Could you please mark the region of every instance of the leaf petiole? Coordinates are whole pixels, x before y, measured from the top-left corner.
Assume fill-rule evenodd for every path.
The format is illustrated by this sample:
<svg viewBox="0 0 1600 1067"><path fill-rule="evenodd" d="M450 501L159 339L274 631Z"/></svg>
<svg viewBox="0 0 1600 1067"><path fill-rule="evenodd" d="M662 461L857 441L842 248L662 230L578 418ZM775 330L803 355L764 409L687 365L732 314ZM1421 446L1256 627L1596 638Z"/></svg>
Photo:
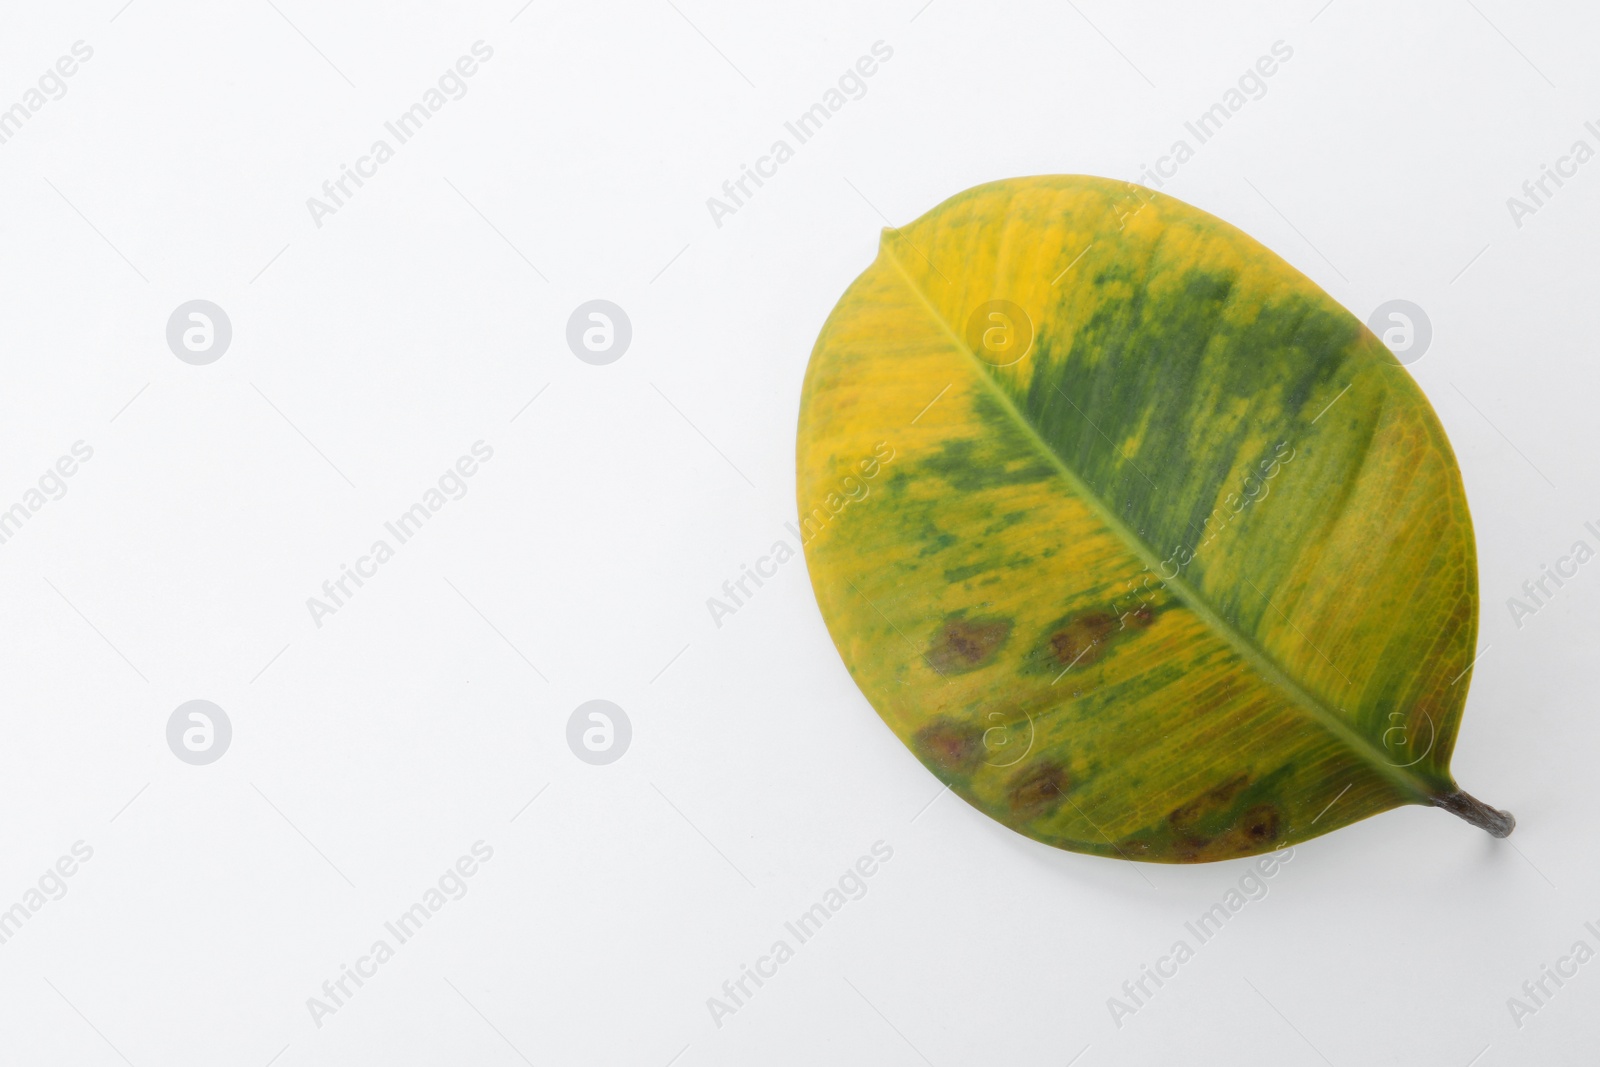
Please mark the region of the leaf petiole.
<svg viewBox="0 0 1600 1067"><path fill-rule="evenodd" d="M1452 812L1471 824L1480 828L1497 838L1507 838L1515 828L1516 820L1511 813L1494 808L1478 800L1460 789L1452 793L1432 796L1430 799L1433 805Z"/></svg>

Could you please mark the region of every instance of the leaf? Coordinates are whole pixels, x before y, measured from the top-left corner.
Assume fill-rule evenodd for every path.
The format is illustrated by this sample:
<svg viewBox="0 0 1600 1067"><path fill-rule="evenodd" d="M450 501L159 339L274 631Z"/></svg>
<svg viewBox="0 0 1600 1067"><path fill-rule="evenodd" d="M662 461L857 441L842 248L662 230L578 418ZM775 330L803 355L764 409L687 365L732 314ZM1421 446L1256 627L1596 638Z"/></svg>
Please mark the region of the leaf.
<svg viewBox="0 0 1600 1067"><path fill-rule="evenodd" d="M1465 494L1449 442L1421 391L1380 340L1317 286L1251 237L1200 210L1140 187L1089 176L1005 180L965 191L901 230L885 230L877 259L846 291L820 332L806 376L798 434L798 499L806 555L821 612L853 678L889 727L939 779L979 810L1033 839L1075 851L1162 862L1208 861L1278 849L1403 804L1438 804L1503 837L1513 820L1459 791L1448 770L1474 660L1478 609L1476 554Z"/></svg>

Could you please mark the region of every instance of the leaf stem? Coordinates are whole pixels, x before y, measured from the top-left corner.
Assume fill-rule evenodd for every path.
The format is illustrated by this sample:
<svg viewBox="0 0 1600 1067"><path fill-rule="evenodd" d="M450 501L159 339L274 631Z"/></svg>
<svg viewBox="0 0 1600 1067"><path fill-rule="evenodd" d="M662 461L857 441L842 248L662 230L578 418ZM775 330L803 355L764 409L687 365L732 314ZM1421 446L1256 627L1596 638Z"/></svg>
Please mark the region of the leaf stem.
<svg viewBox="0 0 1600 1067"><path fill-rule="evenodd" d="M1471 824L1480 828L1497 838L1509 837L1517 822L1511 813L1491 807L1460 789L1452 793L1435 795L1430 798L1433 805L1449 811Z"/></svg>

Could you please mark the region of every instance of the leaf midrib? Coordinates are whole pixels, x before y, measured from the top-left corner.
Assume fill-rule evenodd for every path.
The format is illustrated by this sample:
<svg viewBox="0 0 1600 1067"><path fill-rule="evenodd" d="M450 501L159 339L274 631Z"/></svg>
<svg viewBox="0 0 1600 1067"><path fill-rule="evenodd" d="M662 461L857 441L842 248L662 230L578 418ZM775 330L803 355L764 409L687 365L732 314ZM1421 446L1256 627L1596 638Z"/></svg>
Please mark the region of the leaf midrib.
<svg viewBox="0 0 1600 1067"><path fill-rule="evenodd" d="M1266 682L1287 697L1300 711L1334 736L1376 772L1426 804L1435 792L1424 778L1385 760L1377 745L1293 679L1258 643L1219 614L1182 576L1161 580L1210 630L1223 638ZM1102 501L1040 434L962 338L944 318L897 257L889 240L881 242L880 254L887 257L906 284L957 349L970 360L977 375L1016 424L1063 477L1071 491L1156 574L1159 563L1157 554ZM899 237L898 229L888 229L885 234Z"/></svg>

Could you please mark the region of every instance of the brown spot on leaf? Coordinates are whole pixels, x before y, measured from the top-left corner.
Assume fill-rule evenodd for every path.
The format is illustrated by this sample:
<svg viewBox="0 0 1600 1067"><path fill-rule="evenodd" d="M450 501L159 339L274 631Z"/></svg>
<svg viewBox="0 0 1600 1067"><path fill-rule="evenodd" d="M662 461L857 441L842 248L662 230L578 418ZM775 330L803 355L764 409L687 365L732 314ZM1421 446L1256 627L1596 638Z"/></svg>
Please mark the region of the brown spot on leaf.
<svg viewBox="0 0 1600 1067"><path fill-rule="evenodd" d="M1209 815L1226 809L1249 781L1248 776L1241 774L1205 792L1175 809L1169 814L1168 819L1175 829L1187 829Z"/></svg>
<svg viewBox="0 0 1600 1067"><path fill-rule="evenodd" d="M1126 628L1140 630L1146 629L1155 621L1155 612L1148 603L1141 603L1138 607L1122 616L1121 621Z"/></svg>
<svg viewBox="0 0 1600 1067"><path fill-rule="evenodd" d="M1105 612L1090 611L1071 618L1054 630L1049 637L1049 646L1054 659L1062 668L1092 664L1104 655L1110 638L1119 628L1118 618Z"/></svg>
<svg viewBox="0 0 1600 1067"><path fill-rule="evenodd" d="M1269 850L1283 834L1283 821L1280 811L1273 804L1263 803L1254 805L1237 817L1226 831L1211 838L1180 834L1174 843L1174 854L1186 861L1213 861L1258 854Z"/></svg>
<svg viewBox="0 0 1600 1067"><path fill-rule="evenodd" d="M925 761L951 777L968 775L977 768L983 757L983 729L975 724L964 724L948 718L939 718L925 726L913 736L913 750Z"/></svg>
<svg viewBox="0 0 1600 1067"><path fill-rule="evenodd" d="M1064 616L1045 628L1025 657L1020 669L1025 674L1047 674L1057 680L1067 672L1080 672L1106 658L1114 648L1153 626L1162 609L1145 602L1120 615L1106 610L1092 609ZM1092 677L1086 682L1077 682L1075 686L1092 687L1099 683Z"/></svg>
<svg viewBox="0 0 1600 1067"><path fill-rule="evenodd" d="M1180 835L1174 839L1172 847L1173 854L1182 862L1196 862L1219 857L1208 856L1206 851L1211 842L1210 838L1184 835Z"/></svg>
<svg viewBox="0 0 1600 1067"><path fill-rule="evenodd" d="M1282 831L1282 821L1280 813L1274 806L1267 804L1259 804L1246 811L1240 820L1237 829L1250 842L1257 845L1269 843L1278 839Z"/></svg>
<svg viewBox="0 0 1600 1067"><path fill-rule="evenodd" d="M934 636L924 657L929 666L938 674L958 674L975 670L988 664L1008 639L1014 624L1012 619L1001 617L971 618L954 616L946 619Z"/></svg>
<svg viewBox="0 0 1600 1067"><path fill-rule="evenodd" d="M1040 760L1022 771L1009 785L1007 797L1012 814L1024 820L1035 818L1054 810L1064 799L1072 784L1065 768L1054 760Z"/></svg>

